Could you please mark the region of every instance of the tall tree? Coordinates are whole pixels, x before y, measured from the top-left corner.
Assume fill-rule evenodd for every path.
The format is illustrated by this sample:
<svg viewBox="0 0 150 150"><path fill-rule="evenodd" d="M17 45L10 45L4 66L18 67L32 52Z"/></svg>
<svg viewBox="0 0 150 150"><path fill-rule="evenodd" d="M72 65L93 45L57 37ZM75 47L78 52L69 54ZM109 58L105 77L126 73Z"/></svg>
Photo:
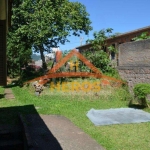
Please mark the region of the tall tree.
<svg viewBox="0 0 150 150"><path fill-rule="evenodd" d="M86 58L92 62L92 64L98 68L104 73L109 73L109 75L113 75L117 72L109 65L111 65L111 61L110 61L108 53L106 53L106 46L108 49L110 54L110 52L116 52L117 50L112 46L111 46L107 47L107 46L106 39L112 37L113 37L112 31L114 30L111 28L106 28L108 29L103 29L97 32L94 32L93 35L94 39L86 41L88 42L92 45L90 49L88 51L84 51L84 53L83 53Z"/></svg>
<svg viewBox="0 0 150 150"><path fill-rule="evenodd" d="M35 52L40 52L42 61L43 63L43 68L46 69L46 65L44 55L44 51L47 51L47 47L53 47L58 45L59 43L64 44L68 41L68 37L72 34L75 36L79 36L82 33L88 34L88 32L93 28L89 25L91 24L89 17L89 15L86 11L86 10L85 6L78 2L69 2L69 0L22 0L18 1L14 1L13 9L12 24L12 29L10 34L13 34L13 36L18 36L18 38L13 40L17 40L19 37L20 43L25 42L23 46L21 47L26 51L31 45Z"/></svg>

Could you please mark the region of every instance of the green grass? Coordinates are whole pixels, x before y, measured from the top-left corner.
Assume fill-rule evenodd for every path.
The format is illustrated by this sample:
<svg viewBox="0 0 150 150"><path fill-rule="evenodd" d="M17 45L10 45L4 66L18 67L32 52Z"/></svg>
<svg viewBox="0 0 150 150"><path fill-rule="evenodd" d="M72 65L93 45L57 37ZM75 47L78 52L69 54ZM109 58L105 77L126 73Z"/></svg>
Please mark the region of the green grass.
<svg viewBox="0 0 150 150"><path fill-rule="evenodd" d="M55 91L56 92L51 92L48 88L43 91L42 96L38 97L34 95L34 89L31 87L26 87L22 88L16 87L12 88L15 96L15 100L6 100L3 98L0 99L0 107L7 107L20 106L31 105L33 104L39 114L55 114L64 116L68 118L76 125L89 135L104 147L108 150L149 150L150 148L149 135L150 137L150 123L130 124L117 125L103 126L94 126L86 116L87 110L88 112L91 108L100 109L117 108L124 107L128 107L129 100L131 98L129 94L125 89L121 88L114 88L116 89L110 88L103 89L98 93L93 93L73 92L67 93ZM3 88L0 88L0 94L3 93ZM28 110L22 110L27 113L31 112ZM149 108L145 109L145 110L150 112Z"/></svg>

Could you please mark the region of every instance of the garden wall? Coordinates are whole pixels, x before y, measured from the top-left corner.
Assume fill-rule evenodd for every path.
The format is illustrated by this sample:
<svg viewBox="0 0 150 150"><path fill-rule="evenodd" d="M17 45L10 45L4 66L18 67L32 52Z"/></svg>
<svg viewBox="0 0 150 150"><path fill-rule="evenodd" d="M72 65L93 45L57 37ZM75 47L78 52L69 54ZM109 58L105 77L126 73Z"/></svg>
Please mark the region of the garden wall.
<svg viewBox="0 0 150 150"><path fill-rule="evenodd" d="M119 45L119 49L118 66L118 70L121 77L128 82L128 84L131 91L135 84L140 83L150 83L150 39L147 40L144 40L132 42L121 44Z"/></svg>

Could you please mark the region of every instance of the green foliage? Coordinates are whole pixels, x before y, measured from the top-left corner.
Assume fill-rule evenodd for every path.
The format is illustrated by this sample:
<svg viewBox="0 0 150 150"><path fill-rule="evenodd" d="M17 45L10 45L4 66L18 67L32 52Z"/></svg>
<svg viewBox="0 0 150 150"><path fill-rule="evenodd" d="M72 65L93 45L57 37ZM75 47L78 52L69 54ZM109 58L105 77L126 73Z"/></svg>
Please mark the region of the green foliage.
<svg viewBox="0 0 150 150"><path fill-rule="evenodd" d="M68 41L67 38L72 34L78 37L82 33L88 34L88 33L92 28L90 25L91 23L89 19L89 15L86 11L85 6L78 2L69 2L69 0L39 0L35 1L27 0L16 0L13 1L12 10L13 13L12 18L12 26L9 33L8 42L8 50L7 54L9 55L9 60L12 60L10 63L16 64L18 61L17 59L24 61L20 55L24 55L24 58L28 57L29 52L31 56L31 46L34 52L40 52L42 61L43 61L43 66L45 70L47 68L44 56L44 51L49 51L51 47L56 47L59 43L64 44ZM15 58L13 62L13 54L17 53L16 60ZM17 64L16 69L19 69L19 66ZM12 68L11 64L8 68Z"/></svg>
<svg viewBox="0 0 150 150"><path fill-rule="evenodd" d="M112 28L109 28L101 30L98 32L94 32L93 37L94 35L94 40L88 40L88 42L92 44L92 49L95 50L100 50L104 49L105 45L106 47L106 42L105 41L110 35L111 34L113 29Z"/></svg>
<svg viewBox="0 0 150 150"><path fill-rule="evenodd" d="M53 64L53 61L49 61L47 64L47 66L51 68Z"/></svg>
<svg viewBox="0 0 150 150"><path fill-rule="evenodd" d="M110 61L107 54L102 50L98 50L100 51L91 51L93 52L89 51L85 51L83 54L95 67L99 68L102 72L106 72L110 70L110 65L109 67Z"/></svg>
<svg viewBox="0 0 150 150"><path fill-rule="evenodd" d="M32 52L30 44L28 44L28 42L23 41L24 39L23 37L19 36L18 35L11 32L10 32L7 39L7 72L9 76L13 77L17 76L21 74L21 68L22 68L27 65L30 60L31 60L31 56Z"/></svg>
<svg viewBox="0 0 150 150"><path fill-rule="evenodd" d="M146 39L150 39L150 34L149 36L148 32L143 32L141 35L136 37L131 40L136 41L138 41Z"/></svg>
<svg viewBox="0 0 150 150"><path fill-rule="evenodd" d="M118 51L115 47L111 45L112 46L107 47L109 51L109 52L113 52L117 53Z"/></svg>
<svg viewBox="0 0 150 150"><path fill-rule="evenodd" d="M62 54L63 56L64 57L69 54L71 50L64 50Z"/></svg>
<svg viewBox="0 0 150 150"><path fill-rule="evenodd" d="M140 84L136 84L133 90L134 90L134 93L137 98L138 96L138 99L142 99L146 97L148 93L149 95L150 93L150 84L146 83L138 83Z"/></svg>
<svg viewBox="0 0 150 150"><path fill-rule="evenodd" d="M110 35L111 34L113 29L111 28L107 28L109 29L105 29L98 31L100 32L94 32L93 37L94 35L94 40L90 40L88 41L92 44L92 48L89 50L87 50L83 53L86 58L96 67L100 69L103 73L106 73L115 74L116 70L111 67L110 62L111 62L109 58L109 55L105 52L106 44L106 40ZM109 46L108 48L109 52L117 52L117 51L113 46Z"/></svg>

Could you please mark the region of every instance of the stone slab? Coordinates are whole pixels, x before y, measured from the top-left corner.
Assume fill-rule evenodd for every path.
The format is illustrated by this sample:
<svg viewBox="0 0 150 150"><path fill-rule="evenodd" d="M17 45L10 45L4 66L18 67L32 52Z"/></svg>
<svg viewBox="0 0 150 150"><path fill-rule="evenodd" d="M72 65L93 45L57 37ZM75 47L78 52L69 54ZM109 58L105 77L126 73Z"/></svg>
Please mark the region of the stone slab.
<svg viewBox="0 0 150 150"><path fill-rule="evenodd" d="M4 92L4 95L5 99L15 99L15 97L12 91L12 89L8 88L6 88Z"/></svg>

